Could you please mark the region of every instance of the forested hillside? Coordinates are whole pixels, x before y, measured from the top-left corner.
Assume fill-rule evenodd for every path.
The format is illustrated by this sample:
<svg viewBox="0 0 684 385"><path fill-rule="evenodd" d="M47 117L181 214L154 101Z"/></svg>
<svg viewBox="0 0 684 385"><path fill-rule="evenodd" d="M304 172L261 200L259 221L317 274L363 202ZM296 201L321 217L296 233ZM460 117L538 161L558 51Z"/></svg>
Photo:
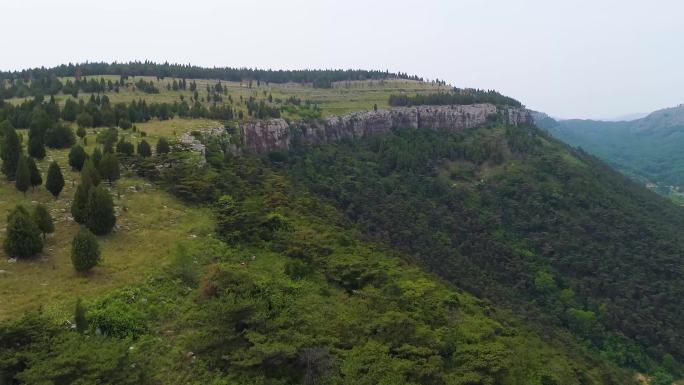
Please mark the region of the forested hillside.
<svg viewBox="0 0 684 385"><path fill-rule="evenodd" d="M3 87L9 99L0 102L0 242L0 384L432 384L436 385L475 384L633 384L637 371L649 376L652 385L664 385L681 376L684 356L682 237L684 215L678 207L633 183L588 154L567 147L521 119L510 119L505 108L522 104L494 91L466 90L368 72L303 71L281 80L306 82L285 85L261 72L231 73L241 80L205 79L214 69L193 79L160 70L195 71L194 66L138 65L82 66L88 77L67 66L42 71L49 84L30 71L10 74ZM376 109L369 119L389 105L489 103L477 124L426 129L389 122L382 135L340 136L323 146L306 146L293 140L290 152L249 153L240 128L256 122L318 122L333 114ZM342 76L323 88L297 76L309 74ZM444 119L442 107L421 109L422 118ZM150 76L116 73L125 69Z"/></svg>
<svg viewBox="0 0 684 385"><path fill-rule="evenodd" d="M397 131L396 135L308 150L292 158L287 169L297 181L334 203L367 236L400 249L441 277L480 296L511 306L537 324L570 330L601 354L617 363L643 370L663 362L669 364L684 357L683 345L681 256L684 244L679 232L684 222L684 213L667 201L624 178L589 155L569 149L534 128L496 126L448 136L427 131Z"/></svg>
<svg viewBox="0 0 684 385"><path fill-rule="evenodd" d="M684 184L684 156L681 150L684 145L684 107L679 106L654 112L644 118L631 121L610 122L587 120L568 120L558 121L538 114L537 124L559 139L573 146L577 146L600 158L640 183L654 183L660 193L681 200L679 190Z"/></svg>

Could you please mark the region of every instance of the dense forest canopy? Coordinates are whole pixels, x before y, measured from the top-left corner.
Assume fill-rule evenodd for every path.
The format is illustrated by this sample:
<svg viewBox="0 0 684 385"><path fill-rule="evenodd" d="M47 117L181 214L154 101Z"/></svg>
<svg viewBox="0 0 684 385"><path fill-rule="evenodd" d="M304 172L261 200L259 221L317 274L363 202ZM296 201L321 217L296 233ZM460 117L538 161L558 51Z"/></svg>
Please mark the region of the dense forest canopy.
<svg viewBox="0 0 684 385"><path fill-rule="evenodd" d="M0 89L3 93L0 96L6 98L19 95L15 86L29 84L31 97L39 94L50 95L60 91L62 86L59 77L75 77L99 75L114 75L126 77L133 76L153 76L161 78L168 77L188 79L214 79L228 81L241 81L250 80L271 83L285 83L289 82L312 83L314 87L323 88L330 88L333 82L359 80L370 80L394 78L417 80L423 80L420 77L399 72L394 74L388 71L339 69L321 70L279 70L248 68L216 67L210 68L182 64L157 63L147 61L143 62L115 63L96 62L62 65L50 68L36 68L17 71L0 72L0 82L5 84Z"/></svg>

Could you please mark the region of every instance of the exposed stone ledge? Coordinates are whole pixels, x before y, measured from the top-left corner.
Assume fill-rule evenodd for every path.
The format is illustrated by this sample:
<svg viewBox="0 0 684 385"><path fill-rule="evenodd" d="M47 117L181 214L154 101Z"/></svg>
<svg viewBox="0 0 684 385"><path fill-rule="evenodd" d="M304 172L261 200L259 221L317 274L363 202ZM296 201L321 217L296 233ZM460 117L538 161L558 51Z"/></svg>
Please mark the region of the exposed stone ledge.
<svg viewBox="0 0 684 385"><path fill-rule="evenodd" d="M323 122L294 122L290 124L283 119L262 120L244 123L240 126L242 141L242 151L261 154L276 150L288 150L296 143L308 145L317 145L333 142L345 138L360 138L372 135L389 133L396 128L430 129L440 131L459 131L483 125L487 123L491 117L502 117L508 125L532 124L531 114L524 108L506 108L502 109L490 104L476 104L474 105L401 107L384 110L357 112L346 115L328 118Z"/></svg>

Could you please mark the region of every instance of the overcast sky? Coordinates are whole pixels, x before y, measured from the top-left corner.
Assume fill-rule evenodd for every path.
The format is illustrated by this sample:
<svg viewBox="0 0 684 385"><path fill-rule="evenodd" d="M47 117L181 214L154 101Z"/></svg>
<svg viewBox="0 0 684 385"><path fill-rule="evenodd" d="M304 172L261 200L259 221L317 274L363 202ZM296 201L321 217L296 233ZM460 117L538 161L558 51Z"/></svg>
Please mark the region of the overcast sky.
<svg viewBox="0 0 684 385"><path fill-rule="evenodd" d="M125 0L103 1L81 0L0 0L2 35L0 39L0 69L6 70L73 62L146 60L188 63L206 66L242 66L268 68L359 68L408 72L432 79L438 78L460 87L492 88L518 99L529 107L561 117L609 118L629 113L646 112L684 102L684 0L578 0L568 1L532 0L384 0L380 1L362 0L253 0L247 1L169 0Z"/></svg>

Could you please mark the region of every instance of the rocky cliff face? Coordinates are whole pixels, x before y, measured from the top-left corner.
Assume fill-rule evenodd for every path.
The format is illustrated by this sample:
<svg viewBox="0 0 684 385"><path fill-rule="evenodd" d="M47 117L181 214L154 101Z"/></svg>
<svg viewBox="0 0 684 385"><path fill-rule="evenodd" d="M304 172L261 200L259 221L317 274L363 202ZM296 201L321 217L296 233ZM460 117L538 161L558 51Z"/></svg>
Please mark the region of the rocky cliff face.
<svg viewBox="0 0 684 385"><path fill-rule="evenodd" d="M389 133L393 129L398 128L429 129L441 131L458 131L483 125L491 119L500 117L510 125L532 124L532 118L528 110L520 108L508 108L500 109L490 104L478 104L474 105L448 106L426 106L402 107L376 111L358 112L343 116L331 117L319 123L296 122L289 124L282 118L244 123L240 128L242 136L242 149L247 152L256 153L265 153L276 150L288 150L296 144L317 145L333 142L345 138L360 138L372 135Z"/></svg>

